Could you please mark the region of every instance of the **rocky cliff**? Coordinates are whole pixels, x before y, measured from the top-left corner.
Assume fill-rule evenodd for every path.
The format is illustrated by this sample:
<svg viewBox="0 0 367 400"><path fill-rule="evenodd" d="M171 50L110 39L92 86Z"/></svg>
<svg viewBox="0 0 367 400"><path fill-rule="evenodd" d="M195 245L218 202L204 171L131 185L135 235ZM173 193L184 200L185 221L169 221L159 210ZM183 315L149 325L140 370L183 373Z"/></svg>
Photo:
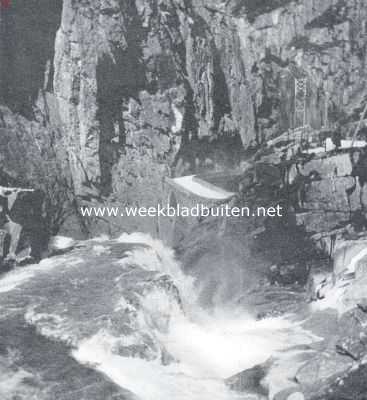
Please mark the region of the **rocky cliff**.
<svg viewBox="0 0 367 400"><path fill-rule="evenodd" d="M165 200L164 178L208 171L240 171L242 175L237 182L238 201L267 204L282 203L289 212L280 224L263 220L244 224L232 221L217 234L218 226L210 220L201 225L182 243L181 254L187 269L191 269L212 288L223 280L223 259L233 275L219 295L240 294L239 303L254 308L260 317L269 313L268 304L256 303L259 297L256 286L267 280L273 296L279 286L297 285L297 302L303 297L306 281L310 287L309 300L323 300L327 292L340 294L341 304L331 304L340 314L341 327L328 346L322 347L319 358L303 365L289 379L311 398L334 398L322 390L335 389L340 398L351 398L349 389L364 373L363 361L366 355L364 290L366 282L365 268L366 152L365 148L367 11L364 0L226 0L29 0L16 2L0 11L0 127L1 185L40 188L46 195L46 219L50 234L59 231L88 233L143 229L156 232L156 221L147 227L136 221L80 220L77 210L80 205L154 205ZM278 312L289 311L289 302L280 288L276 294ZM310 391L308 379L314 387L320 376L330 381L317 392ZM236 277L239 265L249 272L245 287ZM310 378L312 368L323 370L325 374ZM352 334L345 333L352 320L356 322ZM211 271L203 254L210 254ZM244 295L244 288L252 291L252 297Z"/></svg>
<svg viewBox="0 0 367 400"><path fill-rule="evenodd" d="M365 64L365 8L362 0L338 1L274 1L259 5L249 0L213 1L120 1L114 0L77 2L67 0L48 2L17 2L1 12L1 92L3 137L11 136L15 153L25 141L14 138L13 130L22 131L33 143L34 130L40 131L41 142L53 135L52 143L45 143L46 150L59 146L67 151L62 170L69 170L74 194L85 199L125 203L157 203L164 176L209 169L222 169L237 167L244 155L241 150L261 146L269 139L304 122L294 110L295 83L305 78L307 110L306 121L313 129L330 128L337 122L342 124L343 134L350 133L364 106ZM17 157L11 155L3 143L2 152L13 172L28 178L14 163ZM22 117L22 128L15 126Z"/></svg>
<svg viewBox="0 0 367 400"><path fill-rule="evenodd" d="M240 150L260 146L269 139L303 123L294 108L294 90L297 80L305 79L307 110L306 121L313 129L330 128L336 122L343 123L343 134L349 134L364 105L365 65L365 8L362 0L338 1L275 1L258 5L249 0L213 1L138 0L125 2L114 0L77 2L67 0L48 2L17 2L1 12L1 89L2 115L13 115L2 120L2 131L9 136L21 114L26 135L30 138L35 129L41 132L42 141L54 131L61 132L45 148L60 146L67 152L64 170L69 169L74 193L87 199L118 201L122 203L155 203L160 200L163 176L210 169L223 169L238 166L243 154ZM15 172L21 174L20 167L13 167L13 160L3 143L2 152ZM13 138L15 150L23 144Z"/></svg>

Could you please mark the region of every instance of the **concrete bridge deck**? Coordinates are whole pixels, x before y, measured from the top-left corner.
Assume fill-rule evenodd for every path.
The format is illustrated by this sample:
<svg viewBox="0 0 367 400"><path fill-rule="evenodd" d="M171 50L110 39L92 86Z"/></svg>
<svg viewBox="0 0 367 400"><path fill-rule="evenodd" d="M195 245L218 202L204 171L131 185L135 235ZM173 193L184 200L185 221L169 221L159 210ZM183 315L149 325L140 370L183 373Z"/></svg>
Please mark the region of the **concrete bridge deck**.
<svg viewBox="0 0 367 400"><path fill-rule="evenodd" d="M175 178L166 178L166 181L171 188L187 195L191 197L200 200L212 202L217 203L223 203L229 201L235 194L234 192L228 191L214 184L202 179L196 175L191 175Z"/></svg>
<svg viewBox="0 0 367 400"><path fill-rule="evenodd" d="M225 180L221 173L219 176L219 182L217 186L214 173L206 176L191 175L174 178L165 178L165 197L168 201L162 203L175 207L179 204L185 207L194 207L199 204L202 204L209 208L220 206L229 202L235 196L235 192L230 191L223 188ZM195 226L199 223L200 219L196 217L184 218L174 216L159 219L158 223L159 235L167 244L173 247L177 246L181 241L191 230Z"/></svg>

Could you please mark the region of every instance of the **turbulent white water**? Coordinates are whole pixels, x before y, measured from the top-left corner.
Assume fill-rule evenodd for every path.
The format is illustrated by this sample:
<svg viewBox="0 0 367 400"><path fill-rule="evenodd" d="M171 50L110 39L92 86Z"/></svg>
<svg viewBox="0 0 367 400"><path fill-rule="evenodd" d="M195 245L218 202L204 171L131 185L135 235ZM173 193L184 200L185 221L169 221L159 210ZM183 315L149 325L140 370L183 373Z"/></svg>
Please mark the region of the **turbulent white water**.
<svg viewBox="0 0 367 400"><path fill-rule="evenodd" d="M197 303L193 279L184 275L174 257L174 253L160 242L142 234L122 235L116 242L103 239L90 243L88 263L96 257L102 260L113 252L116 245L140 245L127 250L110 265L123 271L122 275L104 276L103 269L88 283L84 282L82 273L79 269L80 255L68 255L45 261L39 265L10 274L0 281L0 293L11 292L22 287L27 280L38 280L38 274L60 273L60 278L56 283L70 275L68 285L76 285L75 293L71 291L66 297L60 294L63 304L56 300L54 304L41 305L28 306L25 316L27 323L36 327L42 335L59 339L74 346L73 357L80 363L102 372L118 385L130 391L143 400L212 400L251 399L251 395L237 394L226 387L224 379L266 360L277 351L292 345L308 343L312 340L302 329L282 318L255 321L241 310L227 308L205 311ZM135 270L134 265L148 274L155 273L170 276L181 296L176 297L168 281L164 281L153 288L143 289L130 301L131 290L126 291L126 286ZM128 333L122 334L112 327L117 315L131 316ZM142 342L151 344L148 350L144 347L144 356L127 355L118 348L128 349L140 346ZM89 315L89 309L98 308L100 302L103 306L99 315ZM122 288L120 293L108 293L112 280L115 288ZM94 295L95 303L88 304L90 295ZM115 317L105 316L107 307L111 307L109 313ZM98 271L97 262L91 273ZM66 269L60 270L60 265L67 265ZM103 278L106 283L105 294L103 288ZM138 286L142 283L137 280L134 286ZM165 353L170 361L163 360Z"/></svg>
<svg viewBox="0 0 367 400"><path fill-rule="evenodd" d="M185 305L185 314L176 307L171 317L167 335L159 334L160 339L168 351L179 362L168 366L162 366L158 361L148 362L140 359L119 357L112 353L114 339L104 331L83 342L74 354L79 361L93 364L119 384L137 394L146 400L172 400L198 400L233 399L239 396L228 390L223 383L224 379L254 365L265 361L276 351L293 344L305 343L305 332L298 330L284 319L271 319L260 321L255 321L243 313L234 309L216 310L210 314L197 306L192 279L183 274L173 256L172 251L164 247L160 242L141 235L125 235L120 238L121 243L146 243L150 248L143 250L136 250L129 253L129 258L123 260L124 263L135 263L148 269L156 269L171 275L179 289ZM154 303L151 312L158 310L164 299L159 297Z"/></svg>

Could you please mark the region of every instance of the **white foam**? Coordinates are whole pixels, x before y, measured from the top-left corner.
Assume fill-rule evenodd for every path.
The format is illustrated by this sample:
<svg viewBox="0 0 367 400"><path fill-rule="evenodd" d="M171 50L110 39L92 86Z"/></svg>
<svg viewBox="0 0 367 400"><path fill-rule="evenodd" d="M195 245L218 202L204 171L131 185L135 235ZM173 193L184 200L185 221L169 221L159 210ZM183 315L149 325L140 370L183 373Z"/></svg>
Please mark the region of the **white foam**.
<svg viewBox="0 0 367 400"><path fill-rule="evenodd" d="M222 317L217 315L213 316L203 315L197 320L193 322L183 316L172 321L169 333L164 339L164 343L168 351L188 366L197 375L207 378L227 378L243 370L264 362L277 351L293 345L311 343L313 338L300 328L295 326L283 319L272 319L257 321L245 316L226 315Z"/></svg>
<svg viewBox="0 0 367 400"><path fill-rule="evenodd" d="M54 236L50 239L49 244L49 248L53 250L64 250L72 247L75 245L75 241L73 238L62 236Z"/></svg>
<svg viewBox="0 0 367 400"><path fill-rule="evenodd" d="M46 336L55 337L74 346L73 356L80 362L92 366L105 374L120 386L132 392L143 400L231 400L239 398L238 394L229 390L223 380L245 369L265 361L277 352L293 345L310 343L315 339L299 326L282 318L255 321L241 310L223 309L210 313L203 310L198 306L192 280L182 272L172 250L165 247L161 241L153 239L148 235L136 233L130 235L124 234L116 241L120 243L143 244L145 246L136 246L119 262L130 266L135 265L147 270L169 275L180 292L180 300L167 283L168 287L153 284L142 291L137 302L130 303L123 297L112 306L116 313L129 313L131 333L117 337L116 329L108 331L108 323L105 328L92 336L81 341L75 335L73 327L65 314L62 318L47 312L37 314L33 309L27 310L26 321L36 326L40 333ZM13 289L42 271L47 271L59 265L76 265L83 260L68 255L42 261L39 265L31 266L21 270L13 271L0 281L0 292L5 292ZM121 356L119 349L125 346L144 345L155 344L146 350L145 359ZM167 352L177 361L167 366L162 365L161 359ZM93 248L97 253L105 249L101 244L96 244ZM182 299L184 311L180 308Z"/></svg>
<svg viewBox="0 0 367 400"><path fill-rule="evenodd" d="M219 310L211 314L203 310L197 305L195 295L189 300L192 281L185 285L188 279L182 272L179 265L174 258L173 252L158 241L145 234L136 233L131 235L125 234L118 238L118 242L146 244L147 248L139 247L127 253L127 257L119 262L128 265L137 265L148 270L156 270L169 274L180 290L190 288L184 297L185 313L180 309L172 298L158 291L149 292L141 303L141 308L138 314L140 330L147 327L155 331L154 336L177 362L164 367L158 359L154 362L136 358L122 357L114 353L114 346L117 340L104 331L82 342L74 354L75 358L81 362L93 365L123 387L133 392L144 400L199 400L235 399L237 394L228 391L223 382L227 378L243 370L265 361L279 351L294 345L310 343L317 339L297 325L282 318L278 318L256 321L241 310ZM128 304L122 298L115 310L124 309ZM190 308L185 303L191 300Z"/></svg>
<svg viewBox="0 0 367 400"><path fill-rule="evenodd" d="M46 271L51 269L57 265L56 260L49 259L45 259L38 264L30 265L25 268L16 269L8 273L2 278L0 280L0 293L9 292L30 279L33 278L38 271Z"/></svg>
<svg viewBox="0 0 367 400"><path fill-rule="evenodd" d="M49 271L58 266L63 265L74 266L79 264L83 262L82 258L68 257L70 258L62 257L43 259L39 264L33 264L26 267L17 268L10 272L0 279L0 293L5 293L10 291L18 287L26 282L31 279L37 276L38 273L45 272Z"/></svg>
<svg viewBox="0 0 367 400"><path fill-rule="evenodd" d="M181 296L188 306L196 302L197 295L194 289L194 279L188 276L183 273L179 264L175 258L174 251L164 245L162 241L153 238L149 235L141 233L128 234L124 233L117 240L117 242L135 244L143 244L147 246L146 248L142 247L138 247L125 253L126 257L118 262L122 265L136 265L147 270L154 271L158 271L170 276L173 280L178 288Z"/></svg>
<svg viewBox="0 0 367 400"><path fill-rule="evenodd" d="M159 360L149 362L138 358L121 357L114 352L115 339L103 331L89 339L82 342L73 355L80 362L91 365L107 375L118 384L136 394L143 400L227 400L236 398L236 394L228 391L224 384L224 379L254 365L265 361L277 351L292 345L310 343L314 338L284 319L274 319L255 321L248 318L229 317L223 318L205 315L193 322L182 314L177 314L171 319L169 332L165 335L157 333L157 335L170 354L179 362L164 367Z"/></svg>
<svg viewBox="0 0 367 400"><path fill-rule="evenodd" d="M106 242L111 239L109 237L109 236L105 234L102 234L102 235L95 237L91 239L86 240L86 242L96 242L101 243Z"/></svg>
<svg viewBox="0 0 367 400"><path fill-rule="evenodd" d="M150 362L137 358L126 358L113 354L113 350L114 340L103 332L101 332L92 338L83 342L77 350L73 352L74 357L80 362L91 365L108 376L115 382L121 386L131 391L143 400L232 400L237 398L236 394L229 391L222 380L212 379L203 379L191 374L190 370L185 370L185 366L180 364L173 364L169 366L163 366L159 360Z"/></svg>
<svg viewBox="0 0 367 400"><path fill-rule="evenodd" d="M96 254L98 256L105 254L109 254L110 253L110 249L107 247L100 245L94 245L92 248L92 249Z"/></svg>
<svg viewBox="0 0 367 400"><path fill-rule="evenodd" d="M33 378L32 374L22 369L15 371L11 371L1 374L0 379L0 394L2 400L11 400L17 397L13 394L17 392L19 393L21 392L21 388L26 378ZM22 398L21 396L18 397Z"/></svg>

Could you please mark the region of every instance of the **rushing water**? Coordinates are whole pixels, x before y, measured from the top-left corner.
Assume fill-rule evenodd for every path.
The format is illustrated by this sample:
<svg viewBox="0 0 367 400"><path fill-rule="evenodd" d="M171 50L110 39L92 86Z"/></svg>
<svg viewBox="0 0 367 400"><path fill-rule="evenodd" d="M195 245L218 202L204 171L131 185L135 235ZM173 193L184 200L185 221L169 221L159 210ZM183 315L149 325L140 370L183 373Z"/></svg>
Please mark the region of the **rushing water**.
<svg viewBox="0 0 367 400"><path fill-rule="evenodd" d="M310 339L305 332L285 319L254 320L242 310L226 307L204 311L198 304L193 279L184 275L172 252L160 242L142 234L122 235L117 241L103 238L79 243L74 249L66 254L45 260L39 264L11 272L0 280L0 399L71 400L118 399L167 400L214 400L253 399L250 395L236 393L228 389L224 382L226 378L254 365L263 362L276 352L293 344L307 343Z"/></svg>

